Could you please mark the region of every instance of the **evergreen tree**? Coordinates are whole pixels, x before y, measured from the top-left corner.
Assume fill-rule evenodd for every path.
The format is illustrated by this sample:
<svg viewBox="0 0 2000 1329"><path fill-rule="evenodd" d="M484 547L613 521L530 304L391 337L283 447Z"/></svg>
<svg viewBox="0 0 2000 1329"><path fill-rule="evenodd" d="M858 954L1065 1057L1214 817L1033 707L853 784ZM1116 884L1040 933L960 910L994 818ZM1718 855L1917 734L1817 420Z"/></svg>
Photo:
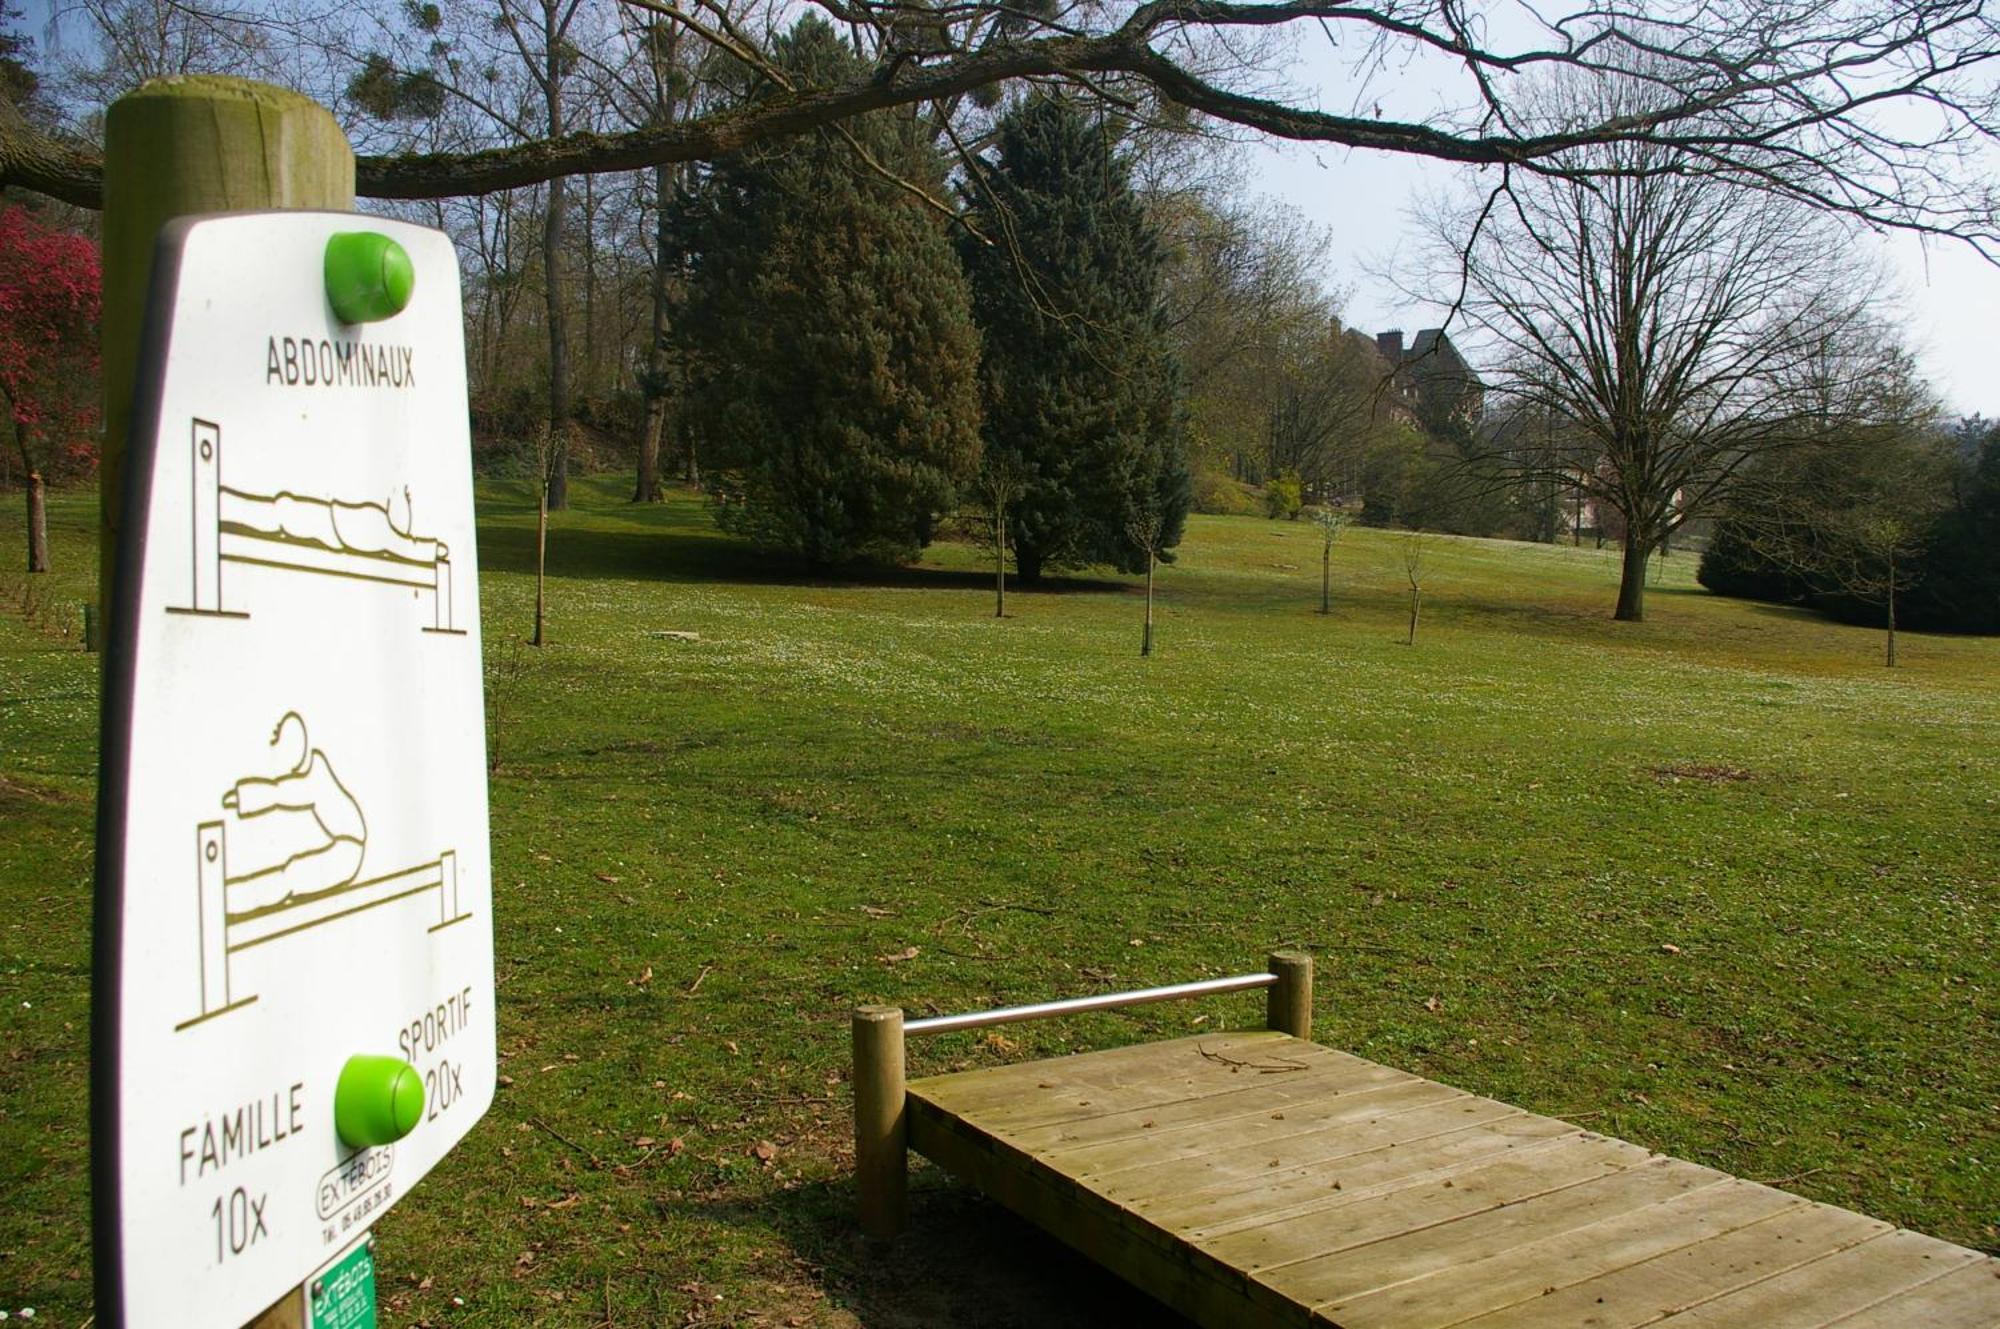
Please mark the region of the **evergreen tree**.
<svg viewBox="0 0 2000 1329"><path fill-rule="evenodd" d="M1033 582L1046 567L1108 564L1131 574L1147 570L1149 542L1163 559L1181 537L1191 496L1180 374L1162 313L1163 246L1132 187L1130 165L1108 130L1059 97L1042 95L1013 110L998 127L998 160L983 162L967 184L971 220L985 240L969 235L960 239L986 353L982 375L986 456L1019 476L1006 521L1021 578Z"/></svg>
<svg viewBox="0 0 2000 1329"><path fill-rule="evenodd" d="M686 296L672 323L689 339L689 421L702 435L720 525L824 566L862 557L905 559L915 555L976 473L978 453L977 340L964 277L940 219L884 172L941 190L943 167L907 111L886 111L844 122L848 135L827 127L720 161L677 201L671 227L686 267ZM823 19L809 15L773 44L775 57L802 88L850 77L863 65Z"/></svg>
<svg viewBox="0 0 2000 1329"><path fill-rule="evenodd" d="M1941 521L1925 559L1924 576L1909 616L1912 626L1937 630L2000 634L2000 427L1990 428L1957 485L1954 505Z"/></svg>

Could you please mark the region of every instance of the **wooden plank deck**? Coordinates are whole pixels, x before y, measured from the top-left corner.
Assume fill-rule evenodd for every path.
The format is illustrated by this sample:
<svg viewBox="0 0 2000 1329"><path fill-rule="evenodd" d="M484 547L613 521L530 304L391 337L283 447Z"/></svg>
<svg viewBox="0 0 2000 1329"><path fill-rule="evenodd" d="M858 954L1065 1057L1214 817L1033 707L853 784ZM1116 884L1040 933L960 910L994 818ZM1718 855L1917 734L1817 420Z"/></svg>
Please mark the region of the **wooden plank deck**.
<svg viewBox="0 0 2000 1329"><path fill-rule="evenodd" d="M1194 1320L1209 1326L1288 1325L1380 1329L1547 1326L1785 1329L1993 1329L2000 1324L2000 1260L1271 1031L1183 1039L911 1081L906 1098L909 1145Z"/></svg>

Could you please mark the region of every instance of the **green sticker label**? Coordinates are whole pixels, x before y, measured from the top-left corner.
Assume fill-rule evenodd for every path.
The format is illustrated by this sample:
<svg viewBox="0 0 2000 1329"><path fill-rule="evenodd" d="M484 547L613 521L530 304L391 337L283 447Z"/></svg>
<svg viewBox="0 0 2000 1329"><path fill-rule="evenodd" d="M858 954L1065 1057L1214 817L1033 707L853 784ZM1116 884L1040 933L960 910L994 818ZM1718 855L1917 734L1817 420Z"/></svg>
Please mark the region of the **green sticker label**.
<svg viewBox="0 0 2000 1329"><path fill-rule="evenodd" d="M376 1329L375 1274L370 1241L364 1240L332 1267L314 1279L310 1291L311 1329Z"/></svg>

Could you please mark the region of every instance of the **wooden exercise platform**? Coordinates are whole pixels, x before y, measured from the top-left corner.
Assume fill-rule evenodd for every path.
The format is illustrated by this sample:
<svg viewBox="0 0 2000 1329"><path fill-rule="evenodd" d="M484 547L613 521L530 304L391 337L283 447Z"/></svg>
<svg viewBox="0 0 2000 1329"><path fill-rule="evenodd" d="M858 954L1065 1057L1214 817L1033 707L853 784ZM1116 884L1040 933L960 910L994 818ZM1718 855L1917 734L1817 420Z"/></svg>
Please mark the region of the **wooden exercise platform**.
<svg viewBox="0 0 2000 1329"><path fill-rule="evenodd" d="M1191 1319L1208 1326L1344 1326L1348 1329L1550 1326L1782 1329L1992 1329L2000 1324L2000 1260L1329 1049L1277 1029L1201 1036L914 1080L903 1088L901 1129L909 1146ZM881 1235L901 1216L869 1210L887 1174L857 1111L864 1221ZM928 1024L959 1028L982 1017L949 1017ZM1272 1023L1287 1022L1275 990Z"/></svg>

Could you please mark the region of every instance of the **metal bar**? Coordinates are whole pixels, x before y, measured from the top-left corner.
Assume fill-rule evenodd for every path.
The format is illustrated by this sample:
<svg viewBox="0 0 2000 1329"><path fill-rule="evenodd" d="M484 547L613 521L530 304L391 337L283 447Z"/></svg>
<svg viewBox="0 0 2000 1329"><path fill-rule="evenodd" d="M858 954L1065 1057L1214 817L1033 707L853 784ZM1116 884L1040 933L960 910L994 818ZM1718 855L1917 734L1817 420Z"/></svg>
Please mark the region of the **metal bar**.
<svg viewBox="0 0 2000 1329"><path fill-rule="evenodd" d="M1269 987L1280 981L1275 974L1263 972L1136 990L908 1021L904 1025L904 1035L938 1034L1069 1014Z"/></svg>

